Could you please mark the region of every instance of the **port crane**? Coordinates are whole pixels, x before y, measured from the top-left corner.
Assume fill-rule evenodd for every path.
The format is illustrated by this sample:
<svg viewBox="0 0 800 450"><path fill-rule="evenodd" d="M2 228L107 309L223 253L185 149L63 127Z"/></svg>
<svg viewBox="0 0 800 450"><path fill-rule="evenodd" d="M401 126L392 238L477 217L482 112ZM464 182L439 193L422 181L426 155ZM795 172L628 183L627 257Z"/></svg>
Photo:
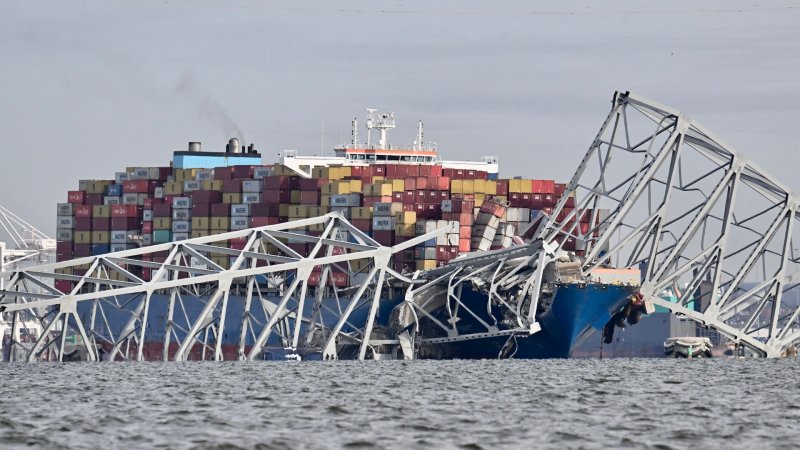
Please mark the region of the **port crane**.
<svg viewBox="0 0 800 450"><path fill-rule="evenodd" d="M146 360L144 335L152 308L162 308L167 328L160 350L161 360L262 358L266 342L277 340L291 352L305 346L322 352L326 358L381 358L380 346L395 346L401 357L412 358L419 338L407 330L388 337L373 327L382 290L401 289L411 322L430 312L419 306L437 294L447 296L444 307L453 309L448 323L438 323L446 334L441 341L495 338L504 332L523 337L540 329L521 300L534 301L542 294L543 267L559 255L567 239L574 239L583 255L578 268L585 277L601 266L641 269L640 291L649 311L657 305L717 332L761 357L778 357L790 352L800 340L798 291L799 287L798 195L684 113L632 93L615 92L610 111L580 163L556 209L529 231L529 242L485 255L477 254L430 271L402 275L387 265L390 256L449 230L441 229L390 248L381 246L337 214L148 247L2 273L6 287L0 294L0 311L15 314L28 310L46 326L36 343L22 347L25 360L34 361L51 351L59 361L67 358L66 333L80 335L88 360ZM503 332L487 322L485 332L462 336L452 324L472 312L458 303L458 285L475 283L490 287L493 301L519 327ZM335 286L330 273L342 270L359 282L341 289ZM232 331L225 319L227 308L244 308L243 320ZM237 332L241 339L235 349L226 350L218 337L228 332ZM107 314L123 314L130 319L120 330L107 327ZM219 267L208 258L211 253L231 256L230 269ZM308 253L301 254L284 245L289 239L310 244ZM51 280L70 280L75 286L64 294L51 286ZM366 312L365 327L356 327L349 323L356 311ZM232 249L219 242L236 238L248 241L243 249ZM593 213L590 230L580 229L578 217ZM306 235L302 228L312 226L326 230L319 236ZM511 286L525 296L508 296L502 288ZM239 293L245 303L232 305L231 292ZM78 315L78 304L90 305L85 316ZM566 197L574 196L575 209L566 207ZM677 301L666 300L664 292L674 293ZM153 275L145 279L140 275L145 268ZM261 291L273 292L270 301ZM312 288L312 278L322 282Z"/></svg>

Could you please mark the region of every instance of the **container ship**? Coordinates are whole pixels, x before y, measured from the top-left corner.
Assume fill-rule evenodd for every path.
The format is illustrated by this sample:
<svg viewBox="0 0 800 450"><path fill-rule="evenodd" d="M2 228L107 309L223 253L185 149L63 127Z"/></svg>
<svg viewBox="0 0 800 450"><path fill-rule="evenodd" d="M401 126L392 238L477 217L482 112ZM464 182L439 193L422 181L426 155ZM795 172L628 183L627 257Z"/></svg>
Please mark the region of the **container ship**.
<svg viewBox="0 0 800 450"><path fill-rule="evenodd" d="M275 224L338 212L381 245L391 246L449 224L455 231L393 256L390 266L399 273L426 272L522 243L524 232L551 214L558 201L565 195L566 185L550 179L500 178L497 157L487 156L478 161L444 161L434 146L424 143L421 121L412 145L397 147L388 142L388 131L396 127L394 114L369 111L366 123L366 143L360 142L358 120L352 120L352 141L334 149L332 156L301 156L295 151L282 151L277 163L265 164L253 144L244 147L236 138L230 139L224 151L204 151L199 142L190 142L187 149L174 152L171 163L162 167L129 167L106 179L79 180L77 189L67 191L67 202L57 205L57 261L61 261ZM613 316L630 304L636 281L629 283L561 283L538 314L539 332L517 342L512 356L519 358L568 357L585 338L606 326ZM508 338L457 343L428 353L429 358L495 358L503 354ZM161 357L166 312L153 305L144 339L145 357ZM382 300L378 323L386 328L397 327L402 294L396 293ZM230 331L243 320L236 303L244 300L232 294L225 322ZM220 335L226 359L234 359L238 342L251 337ZM333 272L332 281L337 287L357 286L361 280L348 272ZM486 293L476 289L462 293L463 302L486 303ZM210 258L218 267L229 268L230 257L221 253ZM578 224L584 234L590 229L592 213L587 211ZM581 252L569 238L561 247L579 259ZM74 288L73 281L58 280L55 287L65 293ZM120 326L128 317L105 317L111 329ZM288 246L299 253L308 254L308 244L288 242ZM486 318L501 323L503 318L489 307ZM151 269L143 268L135 275L149 282ZM229 248L242 249L246 242L228 241ZM279 352L283 346L277 339L267 347ZM565 218L574 204L572 197L566 199ZM71 275L85 275L87 267L72 269ZM153 254L152 261L163 262L168 255ZM308 234L322 233L322 226L309 228ZM353 273L363 270L354 261ZM320 282L311 277L309 287ZM468 321L460 325L469 330Z"/></svg>

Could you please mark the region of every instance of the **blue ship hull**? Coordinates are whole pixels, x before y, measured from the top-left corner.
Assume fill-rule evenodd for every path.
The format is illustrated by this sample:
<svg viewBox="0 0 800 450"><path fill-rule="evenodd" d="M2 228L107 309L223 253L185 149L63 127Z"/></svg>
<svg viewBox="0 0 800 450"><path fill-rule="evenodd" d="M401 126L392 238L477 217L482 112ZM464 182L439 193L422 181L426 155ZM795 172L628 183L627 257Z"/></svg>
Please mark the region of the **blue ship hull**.
<svg viewBox="0 0 800 450"><path fill-rule="evenodd" d="M596 331L602 330L613 314L620 310L628 301L636 287L616 285L587 285L565 284L559 286L547 311L537 317L542 330L530 336L506 336L465 341L446 345L445 350L432 353L421 352L421 357L477 359L496 358L500 356L522 359L543 358L568 358L581 342ZM145 332L144 355L146 359L161 359L166 326L168 295L154 294L151 298L147 324ZM226 360L237 358L244 304L244 297L230 295L223 332L221 338ZM114 335L118 334L130 317L129 312L106 308L103 326L107 323ZM179 324L185 316L192 320L201 313L204 303L184 297L183 308L176 308L175 319ZM486 298L484 294L466 289L462 293L462 301L476 311L485 310ZM385 299L380 306L377 323L387 326L392 309L400 303L400 299ZM285 345L276 332L267 343L266 356L280 354ZM464 319L457 325L462 334L486 331L478 322ZM366 307L354 310L349 322L358 327L366 321L368 311ZM79 306L79 314L85 325L89 324L91 306L87 301ZM266 324L267 317L256 308L252 308L251 319ZM186 335L185 326L175 326L173 331L178 339L183 340ZM201 359L201 345L196 345L190 359ZM248 349L254 342L254 336L248 335L245 339L245 345ZM499 323L502 319L501 311L497 310L492 312ZM136 299L130 297L121 299L121 303L131 299L131 305L136 304ZM325 323L333 323L335 317L323 317ZM170 355L178 348L172 339L175 348L170 348ZM312 302L307 302L306 307L310 308Z"/></svg>

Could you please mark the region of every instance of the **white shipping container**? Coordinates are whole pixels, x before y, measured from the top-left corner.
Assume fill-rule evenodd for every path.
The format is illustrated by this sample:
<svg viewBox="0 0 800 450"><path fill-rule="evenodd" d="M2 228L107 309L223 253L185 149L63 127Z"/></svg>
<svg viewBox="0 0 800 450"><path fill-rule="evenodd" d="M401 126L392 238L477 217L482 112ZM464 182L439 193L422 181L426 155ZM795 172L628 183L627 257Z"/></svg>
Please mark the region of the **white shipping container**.
<svg viewBox="0 0 800 450"><path fill-rule="evenodd" d="M121 184L125 181L126 181L130 180L130 176L131 175L126 172L116 172L115 175L115 183L117 184Z"/></svg>
<svg viewBox="0 0 800 450"><path fill-rule="evenodd" d="M184 181L184 185L183 188L184 192L188 192L197 191L201 189L201 185L200 181L190 180L192 181Z"/></svg>
<svg viewBox="0 0 800 450"><path fill-rule="evenodd" d="M57 219L57 228L68 229L73 229L75 224L74 222L74 218L71 216L58 216Z"/></svg>
<svg viewBox="0 0 800 450"><path fill-rule="evenodd" d="M196 173L195 178L195 180L200 181L212 180L213 178L213 174L211 170L200 170Z"/></svg>
<svg viewBox="0 0 800 450"><path fill-rule="evenodd" d="M338 194L336 195L330 195L330 207L356 207L360 206L360 194Z"/></svg>
<svg viewBox="0 0 800 450"><path fill-rule="evenodd" d="M378 231L389 231L394 230L395 226L395 220L393 216L381 216L377 217L373 217L372 224L372 229ZM378 203L375 204L377 207Z"/></svg>
<svg viewBox="0 0 800 450"><path fill-rule="evenodd" d="M491 247L492 241L488 239L476 238L474 236L471 240L471 249L476 250L484 251L488 251Z"/></svg>
<svg viewBox="0 0 800 450"><path fill-rule="evenodd" d="M117 205L122 204L122 197L118 196L107 196L103 198L103 203L108 206L111 205Z"/></svg>
<svg viewBox="0 0 800 450"><path fill-rule="evenodd" d="M179 220L183 221L190 220L191 218L191 210L187 209L173 209L173 214L172 216L173 220Z"/></svg>
<svg viewBox="0 0 800 450"><path fill-rule="evenodd" d="M459 238L460 238L459 234L452 234L452 233L446 235L447 239L447 245L452 246L458 246L459 244Z"/></svg>
<svg viewBox="0 0 800 450"><path fill-rule="evenodd" d="M373 207L373 216L393 216L395 213L402 212L402 203L392 202L394 203L382 202L376 202Z"/></svg>
<svg viewBox="0 0 800 450"><path fill-rule="evenodd" d="M160 177L160 168L156 167L151 167L147 169L149 170L148 180L158 180Z"/></svg>
<svg viewBox="0 0 800 450"><path fill-rule="evenodd" d="M143 210L143 221L152 221L153 219L153 211L151 210Z"/></svg>
<svg viewBox="0 0 800 450"><path fill-rule="evenodd" d="M452 200L442 200L442 204L441 202L442 208L442 212L452 212Z"/></svg>
<svg viewBox="0 0 800 450"><path fill-rule="evenodd" d="M525 221L529 220L531 212L529 208L507 208L505 216L507 222L518 222Z"/></svg>
<svg viewBox="0 0 800 450"><path fill-rule="evenodd" d="M91 180L79 180L78 183L78 190L86 191L88 188L89 184L93 183L93 181Z"/></svg>
<svg viewBox="0 0 800 450"><path fill-rule="evenodd" d="M268 176L272 176L273 172L272 168L266 167L259 167L254 169L253 178L256 179L262 179Z"/></svg>
<svg viewBox="0 0 800 450"><path fill-rule="evenodd" d="M436 247L416 247L415 253L416 259L423 259L432 260L436 259Z"/></svg>
<svg viewBox="0 0 800 450"><path fill-rule="evenodd" d="M73 214L73 204L71 203L58 203L57 206L57 215L60 216L72 216Z"/></svg>
<svg viewBox="0 0 800 450"><path fill-rule="evenodd" d="M127 230L111 230L110 233L110 242L113 244L123 244L127 243Z"/></svg>
<svg viewBox="0 0 800 450"><path fill-rule="evenodd" d="M230 221L230 226L231 230L241 230L246 229L250 227L250 217L232 217Z"/></svg>
<svg viewBox="0 0 800 450"><path fill-rule="evenodd" d="M172 237L173 241L185 240L189 239L189 233L185 232L175 232Z"/></svg>
<svg viewBox="0 0 800 450"><path fill-rule="evenodd" d="M147 233L149 234L144 234L142 237L142 244L145 245L152 245L152 234L151 234Z"/></svg>
<svg viewBox="0 0 800 450"><path fill-rule="evenodd" d="M126 193L128 194L123 194L122 198L123 204L128 205L137 205L138 203L138 194L134 193Z"/></svg>
<svg viewBox="0 0 800 450"><path fill-rule="evenodd" d="M242 192L247 193L258 193L262 192L262 182L255 180L247 180L242 182Z"/></svg>
<svg viewBox="0 0 800 450"><path fill-rule="evenodd" d="M154 198L160 198L158 199L164 198L164 188L162 187L156 187L154 191Z"/></svg>
<svg viewBox="0 0 800 450"><path fill-rule="evenodd" d="M189 209L192 207L192 203L191 198L187 197L174 197L173 200L173 208L180 208Z"/></svg>
<svg viewBox="0 0 800 450"><path fill-rule="evenodd" d="M193 256L190 259L190 267L200 269L204 269L208 270L208 266L206 262Z"/></svg>
<svg viewBox="0 0 800 450"><path fill-rule="evenodd" d="M260 203L261 201L261 195L263 194L257 193L243 193L242 195L242 199L243 203L249 204L256 203Z"/></svg>
<svg viewBox="0 0 800 450"><path fill-rule="evenodd" d="M491 214L486 213L482 213L477 216L475 221L475 225L485 225L490 226L496 229L500 223L500 218L497 217Z"/></svg>
<svg viewBox="0 0 800 450"><path fill-rule="evenodd" d="M132 174L130 174L130 179L133 180L148 180L150 176L149 169L150 168L142 167L136 167L138 168L134 168L134 170Z"/></svg>
<svg viewBox="0 0 800 450"><path fill-rule="evenodd" d="M73 241L73 231L72 229L62 228L58 228L56 234L56 239L59 241Z"/></svg>
<svg viewBox="0 0 800 450"><path fill-rule="evenodd" d="M436 237L436 245L439 246L445 246L449 245L448 242L448 235L441 235Z"/></svg>
<svg viewBox="0 0 800 450"><path fill-rule="evenodd" d="M191 222L186 220L182 221L172 221L172 229L173 233L187 233L191 232Z"/></svg>
<svg viewBox="0 0 800 450"><path fill-rule="evenodd" d="M231 213L230 212L231 217L245 217L250 215L250 204L232 204L230 209Z"/></svg>
<svg viewBox="0 0 800 450"><path fill-rule="evenodd" d="M472 232L472 239L477 237L490 240L493 240L497 232L497 228L485 225L474 225Z"/></svg>
<svg viewBox="0 0 800 450"><path fill-rule="evenodd" d="M127 250L127 244L119 243L112 243L109 248L109 251L113 253L114 252L118 252L122 251Z"/></svg>

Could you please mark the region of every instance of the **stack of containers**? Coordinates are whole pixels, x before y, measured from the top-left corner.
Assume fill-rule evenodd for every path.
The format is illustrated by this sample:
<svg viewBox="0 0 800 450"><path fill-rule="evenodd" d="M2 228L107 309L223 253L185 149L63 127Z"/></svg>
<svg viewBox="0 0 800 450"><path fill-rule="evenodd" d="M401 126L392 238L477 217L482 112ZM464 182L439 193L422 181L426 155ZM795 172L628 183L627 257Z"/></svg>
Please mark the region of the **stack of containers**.
<svg viewBox="0 0 800 450"><path fill-rule="evenodd" d="M471 240L471 250L485 251L490 249L495 238L499 224L506 211L506 206L498 201L490 199L483 202L476 218Z"/></svg>

